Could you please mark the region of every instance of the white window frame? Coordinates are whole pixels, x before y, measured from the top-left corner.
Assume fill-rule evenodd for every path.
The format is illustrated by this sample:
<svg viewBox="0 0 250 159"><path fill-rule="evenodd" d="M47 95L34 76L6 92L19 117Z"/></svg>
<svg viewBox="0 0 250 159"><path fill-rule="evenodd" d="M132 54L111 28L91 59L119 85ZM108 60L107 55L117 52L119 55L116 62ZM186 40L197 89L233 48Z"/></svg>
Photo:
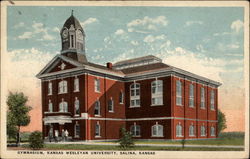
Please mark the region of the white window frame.
<svg viewBox="0 0 250 159"><path fill-rule="evenodd" d="M215 92L216 91L212 90L210 92L210 110L215 110Z"/></svg>
<svg viewBox="0 0 250 159"><path fill-rule="evenodd" d="M65 80L63 80L59 82L58 87L59 90L58 91L59 94L67 93L68 91L67 85L67 81Z"/></svg>
<svg viewBox="0 0 250 159"><path fill-rule="evenodd" d="M190 137L195 136L195 125L194 127L193 122L189 127L189 136L192 136Z"/></svg>
<svg viewBox="0 0 250 159"><path fill-rule="evenodd" d="M182 82L179 80L177 80L176 83L176 105L179 106L183 106L182 101Z"/></svg>
<svg viewBox="0 0 250 159"><path fill-rule="evenodd" d="M99 92L101 92L100 89L100 79L99 78L95 78L94 81L94 86L95 92L101 93Z"/></svg>
<svg viewBox="0 0 250 159"><path fill-rule="evenodd" d="M53 112L53 102L52 104L51 100L49 100L48 108L48 112Z"/></svg>
<svg viewBox="0 0 250 159"><path fill-rule="evenodd" d="M183 137L182 131L182 127L181 123L178 123L176 126L176 137Z"/></svg>
<svg viewBox="0 0 250 159"><path fill-rule="evenodd" d="M80 127L79 123L76 123L74 126L74 136L75 138L79 138L80 136ZM79 134L77 134L77 127L79 127Z"/></svg>
<svg viewBox="0 0 250 159"><path fill-rule="evenodd" d="M101 128L99 121L98 121L95 126L95 132L94 130L95 134L95 137L101 137L101 130L100 132ZM98 127L98 131L97 133L97 129Z"/></svg>
<svg viewBox="0 0 250 159"><path fill-rule="evenodd" d="M152 137L164 137L163 132L164 132L163 127L162 125L158 124L158 122L156 122L156 124L151 127L151 133Z"/></svg>
<svg viewBox="0 0 250 159"><path fill-rule="evenodd" d="M139 83L135 83L135 82L131 84L130 87L130 108L136 107L140 107L140 85ZM134 95L132 95L132 90L134 93ZM139 101L139 104L136 102Z"/></svg>
<svg viewBox="0 0 250 159"><path fill-rule="evenodd" d="M64 99L61 100L63 101L59 103L59 112L68 112L68 103L64 101Z"/></svg>
<svg viewBox="0 0 250 159"><path fill-rule="evenodd" d="M75 116L79 116L80 114L80 102L78 98L76 97L75 96L74 109ZM76 109L77 111L77 107L78 107L79 113L77 113Z"/></svg>
<svg viewBox="0 0 250 159"><path fill-rule="evenodd" d="M124 94L121 90L120 92L119 97L119 104L124 104Z"/></svg>
<svg viewBox="0 0 250 159"><path fill-rule="evenodd" d="M204 125L201 125L201 132L200 136L206 136L206 129Z"/></svg>
<svg viewBox="0 0 250 159"><path fill-rule="evenodd" d="M133 137L141 137L141 130L140 125L136 125L136 123L133 123L135 124L130 126L130 131ZM137 135L136 132L139 132Z"/></svg>
<svg viewBox="0 0 250 159"><path fill-rule="evenodd" d="M201 109L205 109L206 105L205 107L205 89L206 88L202 87L200 89L200 107Z"/></svg>
<svg viewBox="0 0 250 159"><path fill-rule="evenodd" d="M74 92L79 92L79 78L77 76L74 80Z"/></svg>
<svg viewBox="0 0 250 159"><path fill-rule="evenodd" d="M98 100L96 101L95 101L94 114L96 116L100 116L101 114L101 110L100 101ZM95 114L95 111L98 110L98 114ZM97 108L97 109L96 110L96 108Z"/></svg>
<svg viewBox="0 0 250 159"><path fill-rule="evenodd" d="M112 112L113 114L114 110L114 102L112 98L112 96L108 101L108 112ZM111 110L109 109L110 107L111 106L112 109ZM112 105L110 105L110 104L111 104Z"/></svg>
<svg viewBox="0 0 250 159"><path fill-rule="evenodd" d="M194 86L195 85L191 84L189 86L189 107L193 108L194 106Z"/></svg>
<svg viewBox="0 0 250 159"><path fill-rule="evenodd" d="M210 131L210 136L215 136L215 127L213 126L211 126Z"/></svg>
<svg viewBox="0 0 250 159"><path fill-rule="evenodd" d="M48 84L48 95L52 95L53 94L52 91L53 93L52 88L52 83L51 80Z"/></svg>
<svg viewBox="0 0 250 159"><path fill-rule="evenodd" d="M156 80L152 82L151 83L151 106L154 106L163 105L163 81L161 80ZM155 93L154 91L155 89Z"/></svg>

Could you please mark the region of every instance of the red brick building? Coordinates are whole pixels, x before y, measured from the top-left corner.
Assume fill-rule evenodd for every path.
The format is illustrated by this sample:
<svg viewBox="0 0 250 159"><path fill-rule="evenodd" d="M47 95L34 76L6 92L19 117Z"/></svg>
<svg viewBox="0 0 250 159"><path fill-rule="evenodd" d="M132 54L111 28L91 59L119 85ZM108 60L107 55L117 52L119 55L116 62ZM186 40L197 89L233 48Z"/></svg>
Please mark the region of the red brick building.
<svg viewBox="0 0 250 159"><path fill-rule="evenodd" d="M118 62L114 64L110 63L104 66L88 62L85 53L85 34L78 20L72 14L66 21L61 31L62 48L61 53L54 57L41 71L37 76L41 80L42 98L43 136L47 138L50 130L54 135L56 131L61 135L63 129L69 131L69 137L75 140L104 140L119 139L120 135L119 128L124 127L133 134L134 138L139 139L186 139L217 138L218 87L220 83L194 74L178 68L162 63L162 60L152 55Z"/></svg>

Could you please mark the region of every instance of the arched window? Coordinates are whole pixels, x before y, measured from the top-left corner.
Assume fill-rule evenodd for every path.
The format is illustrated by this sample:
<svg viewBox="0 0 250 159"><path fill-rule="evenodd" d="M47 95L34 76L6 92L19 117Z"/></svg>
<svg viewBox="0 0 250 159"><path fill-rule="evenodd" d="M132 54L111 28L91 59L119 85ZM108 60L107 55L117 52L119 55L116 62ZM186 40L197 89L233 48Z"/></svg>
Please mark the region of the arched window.
<svg viewBox="0 0 250 159"><path fill-rule="evenodd" d="M80 126L77 122L74 127L75 131L75 135L74 133L75 138L79 138L80 136Z"/></svg>
<svg viewBox="0 0 250 159"><path fill-rule="evenodd" d="M191 84L189 86L189 107L194 107L194 86L195 85Z"/></svg>
<svg viewBox="0 0 250 159"><path fill-rule="evenodd" d="M202 87L201 86L200 93L201 102L200 107L203 109L205 109L205 89Z"/></svg>
<svg viewBox="0 0 250 159"><path fill-rule="evenodd" d="M135 124L130 127L130 131L133 137L139 137L140 135L141 130L140 132L140 126Z"/></svg>
<svg viewBox="0 0 250 159"><path fill-rule="evenodd" d="M79 79L76 77L74 80L74 92L80 91L79 90Z"/></svg>
<svg viewBox="0 0 250 159"><path fill-rule="evenodd" d="M201 136L206 136L206 129L204 125L202 125L201 128Z"/></svg>
<svg viewBox="0 0 250 159"><path fill-rule="evenodd" d="M52 95L52 82L49 82L48 85L48 95Z"/></svg>
<svg viewBox="0 0 250 159"><path fill-rule="evenodd" d="M176 137L182 137L183 136L182 133L182 127L181 123L178 123L176 126Z"/></svg>
<svg viewBox="0 0 250 159"><path fill-rule="evenodd" d="M215 136L215 128L212 126L210 129L210 136Z"/></svg>
<svg viewBox="0 0 250 159"><path fill-rule="evenodd" d="M100 125L98 121L95 126L95 137L100 137L101 136L100 131Z"/></svg>
<svg viewBox="0 0 250 159"><path fill-rule="evenodd" d="M67 93L67 81L65 80L61 81L59 83L59 94L62 93Z"/></svg>
<svg viewBox="0 0 250 159"><path fill-rule="evenodd" d="M50 99L49 101L48 108L49 112L53 112L53 105Z"/></svg>
<svg viewBox="0 0 250 159"><path fill-rule="evenodd" d="M94 80L95 92L100 92L100 79L95 78L97 79Z"/></svg>
<svg viewBox="0 0 250 159"><path fill-rule="evenodd" d="M152 105L162 105L163 103L163 81L161 80L156 80L152 82L151 85L151 94L152 100L151 98Z"/></svg>
<svg viewBox="0 0 250 159"><path fill-rule="evenodd" d="M176 83L176 105L177 105L181 106L182 104L182 84L180 80L177 80Z"/></svg>
<svg viewBox="0 0 250 159"><path fill-rule="evenodd" d="M134 83L130 85L130 107L139 107L140 105L140 84L138 83Z"/></svg>
<svg viewBox="0 0 250 159"><path fill-rule="evenodd" d="M114 112L114 102L112 98L113 97L111 97L108 102L108 111L110 112Z"/></svg>
<svg viewBox="0 0 250 159"><path fill-rule="evenodd" d="M155 137L163 137L163 126L158 124L158 122L156 122L156 124L152 126L151 130L152 128L152 136Z"/></svg>
<svg viewBox="0 0 250 159"><path fill-rule="evenodd" d="M95 104L94 115L95 115L99 116L100 114L100 101L99 100L95 102Z"/></svg>
<svg viewBox="0 0 250 159"><path fill-rule="evenodd" d="M193 124L189 126L189 136L195 136L195 132L194 125Z"/></svg>
<svg viewBox="0 0 250 159"><path fill-rule="evenodd" d="M59 105L59 111L62 112L68 112L68 103L63 100L65 99L62 99L62 101Z"/></svg>
<svg viewBox="0 0 250 159"><path fill-rule="evenodd" d="M124 100L124 93L121 91L119 95L119 103L122 104L123 104Z"/></svg>
<svg viewBox="0 0 250 159"><path fill-rule="evenodd" d="M77 97L75 97L75 103L74 101L75 111L75 115L80 115L80 105L79 101Z"/></svg>
<svg viewBox="0 0 250 159"><path fill-rule="evenodd" d="M210 109L213 110L215 109L215 95L214 90L211 90L210 93Z"/></svg>

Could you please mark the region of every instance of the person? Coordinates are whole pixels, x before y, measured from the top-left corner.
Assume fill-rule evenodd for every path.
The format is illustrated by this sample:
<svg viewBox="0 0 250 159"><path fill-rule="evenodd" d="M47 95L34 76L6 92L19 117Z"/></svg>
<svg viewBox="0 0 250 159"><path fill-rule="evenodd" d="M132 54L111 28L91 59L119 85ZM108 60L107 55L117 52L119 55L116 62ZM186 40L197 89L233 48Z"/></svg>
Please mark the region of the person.
<svg viewBox="0 0 250 159"><path fill-rule="evenodd" d="M65 133L63 128L62 130L62 136L61 134L62 138L62 141L65 141Z"/></svg>
<svg viewBox="0 0 250 159"><path fill-rule="evenodd" d="M55 142L58 142L58 130L55 130Z"/></svg>
<svg viewBox="0 0 250 159"><path fill-rule="evenodd" d="M52 128L50 128L49 133L49 141L50 143L53 137L53 132Z"/></svg>
<svg viewBox="0 0 250 159"><path fill-rule="evenodd" d="M67 130L65 130L65 139L67 142L68 134L69 134Z"/></svg>

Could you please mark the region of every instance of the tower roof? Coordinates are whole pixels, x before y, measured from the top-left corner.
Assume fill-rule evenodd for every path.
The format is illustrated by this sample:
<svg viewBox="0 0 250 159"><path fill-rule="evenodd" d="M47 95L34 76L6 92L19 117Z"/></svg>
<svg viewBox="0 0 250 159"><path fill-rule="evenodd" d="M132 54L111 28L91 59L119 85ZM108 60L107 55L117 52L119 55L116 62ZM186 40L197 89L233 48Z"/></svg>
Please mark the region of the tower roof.
<svg viewBox="0 0 250 159"><path fill-rule="evenodd" d="M72 13L70 17L66 20L63 26L63 29L65 26L68 30L72 24L73 25L75 29L79 29L80 30L84 33L84 31L79 21L74 17L73 12L72 10Z"/></svg>

